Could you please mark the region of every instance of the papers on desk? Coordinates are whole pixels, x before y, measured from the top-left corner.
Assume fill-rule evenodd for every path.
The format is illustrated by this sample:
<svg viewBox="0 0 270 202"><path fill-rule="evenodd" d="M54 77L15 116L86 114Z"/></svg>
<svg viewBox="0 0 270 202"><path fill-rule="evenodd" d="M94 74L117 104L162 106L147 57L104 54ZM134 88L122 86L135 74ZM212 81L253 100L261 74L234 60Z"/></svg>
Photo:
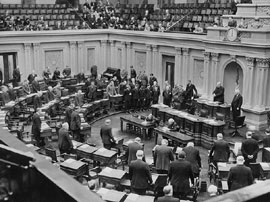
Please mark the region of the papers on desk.
<svg viewBox="0 0 270 202"><path fill-rule="evenodd" d="M270 152L270 147L264 147L264 149Z"/></svg>
<svg viewBox="0 0 270 202"><path fill-rule="evenodd" d="M98 194L101 196L106 195L109 191L109 190L105 188L101 188L97 191L97 195Z"/></svg>
<svg viewBox="0 0 270 202"><path fill-rule="evenodd" d="M167 127L165 126L161 128L163 131L167 131L171 130Z"/></svg>
<svg viewBox="0 0 270 202"><path fill-rule="evenodd" d="M219 162L218 161L218 166L221 167L226 167L227 165L227 163Z"/></svg>
<svg viewBox="0 0 270 202"><path fill-rule="evenodd" d="M149 124L148 123L147 121L144 121L140 124L145 125Z"/></svg>
<svg viewBox="0 0 270 202"><path fill-rule="evenodd" d="M137 201L137 200L139 197L139 195L131 193L127 196L127 200L132 201Z"/></svg>
<svg viewBox="0 0 270 202"><path fill-rule="evenodd" d="M242 144L241 142L236 142L234 146L234 147L233 151L236 156L237 156L240 150L241 150Z"/></svg>
<svg viewBox="0 0 270 202"><path fill-rule="evenodd" d="M100 152L105 152L107 150L105 148L101 148L97 150Z"/></svg>
<svg viewBox="0 0 270 202"><path fill-rule="evenodd" d="M70 164L74 162L75 162L75 160L70 158L71 159L68 159L64 162Z"/></svg>
<svg viewBox="0 0 270 202"><path fill-rule="evenodd" d="M265 168L269 168L270 167L268 163L264 162L262 162L260 163L261 167Z"/></svg>
<svg viewBox="0 0 270 202"><path fill-rule="evenodd" d="M107 174L111 174L113 169L109 167L107 167L101 171L105 173Z"/></svg>

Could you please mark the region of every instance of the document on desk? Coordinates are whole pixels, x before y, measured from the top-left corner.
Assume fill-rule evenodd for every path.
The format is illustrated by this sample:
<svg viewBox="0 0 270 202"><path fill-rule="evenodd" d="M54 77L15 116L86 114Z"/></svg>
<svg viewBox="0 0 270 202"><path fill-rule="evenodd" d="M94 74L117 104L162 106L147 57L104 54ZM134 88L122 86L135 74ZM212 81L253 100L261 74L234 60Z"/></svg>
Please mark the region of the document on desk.
<svg viewBox="0 0 270 202"><path fill-rule="evenodd" d="M269 168L270 167L268 163L262 162L260 163L261 167L265 168Z"/></svg>
<svg viewBox="0 0 270 202"><path fill-rule="evenodd" d="M139 196L139 195L131 193L130 193L127 198L129 201L137 201L137 200Z"/></svg>
<svg viewBox="0 0 270 202"><path fill-rule="evenodd" d="M107 174L111 174L113 169L109 167L107 167L102 171Z"/></svg>
<svg viewBox="0 0 270 202"><path fill-rule="evenodd" d="M106 195L109 191L108 189L104 188L100 188L97 192L98 194L102 196Z"/></svg>
<svg viewBox="0 0 270 202"><path fill-rule="evenodd" d="M270 152L270 147L264 147L264 149Z"/></svg>
<svg viewBox="0 0 270 202"><path fill-rule="evenodd" d="M222 167L226 167L227 165L227 163L220 162L219 161L218 166Z"/></svg>

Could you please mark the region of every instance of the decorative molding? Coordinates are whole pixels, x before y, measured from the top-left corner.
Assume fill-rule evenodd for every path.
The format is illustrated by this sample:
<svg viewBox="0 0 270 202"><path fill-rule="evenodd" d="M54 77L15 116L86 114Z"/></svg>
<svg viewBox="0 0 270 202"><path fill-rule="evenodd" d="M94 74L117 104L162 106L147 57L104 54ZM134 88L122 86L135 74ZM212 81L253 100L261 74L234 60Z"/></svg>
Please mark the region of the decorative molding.
<svg viewBox="0 0 270 202"><path fill-rule="evenodd" d="M250 66L254 66L254 63L255 59L251 57L246 57L247 65Z"/></svg>
<svg viewBox="0 0 270 202"><path fill-rule="evenodd" d="M256 62L259 68L269 68L270 58L256 58Z"/></svg>
<svg viewBox="0 0 270 202"><path fill-rule="evenodd" d="M146 44L146 47L147 51L151 51L152 47L150 44Z"/></svg>
<svg viewBox="0 0 270 202"><path fill-rule="evenodd" d="M258 6L257 8L257 12L259 15L257 16L261 16L262 14L267 15L269 15L270 17L270 6Z"/></svg>
<svg viewBox="0 0 270 202"><path fill-rule="evenodd" d="M153 52L158 52L158 45L152 45L152 48Z"/></svg>
<svg viewBox="0 0 270 202"><path fill-rule="evenodd" d="M215 60L213 61L218 62L219 57L219 53L211 53L212 60Z"/></svg>
<svg viewBox="0 0 270 202"><path fill-rule="evenodd" d="M204 50L203 55L204 53L204 58L209 60L210 58L210 54L211 56L210 52L205 52Z"/></svg>
<svg viewBox="0 0 270 202"><path fill-rule="evenodd" d="M76 41L69 41L70 46L75 46L76 45Z"/></svg>
<svg viewBox="0 0 270 202"><path fill-rule="evenodd" d="M230 55L230 59L235 62L236 62L236 55Z"/></svg>
<svg viewBox="0 0 270 202"><path fill-rule="evenodd" d="M130 49L132 47L132 43L130 42L126 42L127 49L128 47Z"/></svg>
<svg viewBox="0 0 270 202"><path fill-rule="evenodd" d="M107 40L101 40L100 43L101 41L101 45L106 45L107 44Z"/></svg>
<svg viewBox="0 0 270 202"><path fill-rule="evenodd" d="M85 42L83 41L78 41L77 44L78 42L78 47L81 48L82 48Z"/></svg>
<svg viewBox="0 0 270 202"><path fill-rule="evenodd" d="M182 53L182 48L180 47L175 47L175 50L178 55L181 55Z"/></svg>
<svg viewBox="0 0 270 202"><path fill-rule="evenodd" d="M40 43L33 43L33 47L35 48L39 48L40 47Z"/></svg>
<svg viewBox="0 0 270 202"><path fill-rule="evenodd" d="M30 50L31 46L31 43L24 43L24 46L25 50Z"/></svg>
<svg viewBox="0 0 270 202"><path fill-rule="evenodd" d="M182 48L182 51L184 55L189 55L190 48Z"/></svg>
<svg viewBox="0 0 270 202"><path fill-rule="evenodd" d="M240 32L239 38L251 38L251 32Z"/></svg>

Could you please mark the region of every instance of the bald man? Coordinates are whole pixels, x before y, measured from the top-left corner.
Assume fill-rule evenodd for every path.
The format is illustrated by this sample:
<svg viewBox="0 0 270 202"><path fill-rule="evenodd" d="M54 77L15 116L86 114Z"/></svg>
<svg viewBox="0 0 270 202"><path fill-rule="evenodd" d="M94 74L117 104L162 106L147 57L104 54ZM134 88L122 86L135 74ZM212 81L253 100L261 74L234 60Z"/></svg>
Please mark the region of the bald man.
<svg viewBox="0 0 270 202"><path fill-rule="evenodd" d="M216 87L214 91L213 92L214 97L214 101L220 102L222 105L224 102L224 94L225 90L223 86L221 86L221 82L218 82Z"/></svg>

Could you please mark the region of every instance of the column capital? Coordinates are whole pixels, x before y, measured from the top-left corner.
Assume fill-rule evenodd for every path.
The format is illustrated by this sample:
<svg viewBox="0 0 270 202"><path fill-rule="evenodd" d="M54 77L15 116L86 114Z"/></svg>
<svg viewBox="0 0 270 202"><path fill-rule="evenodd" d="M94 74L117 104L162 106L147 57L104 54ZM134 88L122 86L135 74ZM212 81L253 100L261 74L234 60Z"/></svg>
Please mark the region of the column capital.
<svg viewBox="0 0 270 202"><path fill-rule="evenodd" d="M78 43L75 41L69 41L70 46L73 47Z"/></svg>
<svg viewBox="0 0 270 202"><path fill-rule="evenodd" d="M147 51L151 51L151 47L152 48L150 44L146 44L146 47Z"/></svg>
<svg viewBox="0 0 270 202"><path fill-rule="evenodd" d="M83 41L79 41L77 42L79 47L81 48L84 44L86 42Z"/></svg>
<svg viewBox="0 0 270 202"><path fill-rule="evenodd" d="M124 47L126 44L126 42L125 41L121 41L121 43Z"/></svg>
<svg viewBox="0 0 270 202"><path fill-rule="evenodd" d="M24 43L24 47L27 51L28 50L31 48L31 43Z"/></svg>
<svg viewBox="0 0 270 202"><path fill-rule="evenodd" d="M255 58L251 57L246 57L247 65L250 66L254 66L254 64Z"/></svg>
<svg viewBox="0 0 270 202"><path fill-rule="evenodd" d="M40 43L33 43L34 48L39 48L40 47Z"/></svg>
<svg viewBox="0 0 270 202"><path fill-rule="evenodd" d="M269 68L270 58L256 58L256 61L259 68Z"/></svg>
<svg viewBox="0 0 270 202"><path fill-rule="evenodd" d="M152 45L152 48L153 52L157 52L158 50L158 45Z"/></svg>
<svg viewBox="0 0 270 202"><path fill-rule="evenodd" d="M230 55L231 60L235 62L236 62L236 55Z"/></svg>
<svg viewBox="0 0 270 202"><path fill-rule="evenodd" d="M204 58L209 60L210 58L211 53L209 52L204 51L203 54L204 54Z"/></svg>
<svg viewBox="0 0 270 202"><path fill-rule="evenodd" d="M132 44L131 42L126 42L127 48L129 48L133 45Z"/></svg>
<svg viewBox="0 0 270 202"><path fill-rule="evenodd" d="M180 55L181 53L182 55L182 48L180 47L175 47L175 49L176 53Z"/></svg>
<svg viewBox="0 0 270 202"><path fill-rule="evenodd" d="M182 51L184 55L188 55L190 50L190 48L182 48Z"/></svg>
<svg viewBox="0 0 270 202"><path fill-rule="evenodd" d="M101 44L103 45L107 44L107 40L100 40Z"/></svg>
<svg viewBox="0 0 270 202"><path fill-rule="evenodd" d="M214 61L218 61L219 57L219 53L211 53L211 56Z"/></svg>

